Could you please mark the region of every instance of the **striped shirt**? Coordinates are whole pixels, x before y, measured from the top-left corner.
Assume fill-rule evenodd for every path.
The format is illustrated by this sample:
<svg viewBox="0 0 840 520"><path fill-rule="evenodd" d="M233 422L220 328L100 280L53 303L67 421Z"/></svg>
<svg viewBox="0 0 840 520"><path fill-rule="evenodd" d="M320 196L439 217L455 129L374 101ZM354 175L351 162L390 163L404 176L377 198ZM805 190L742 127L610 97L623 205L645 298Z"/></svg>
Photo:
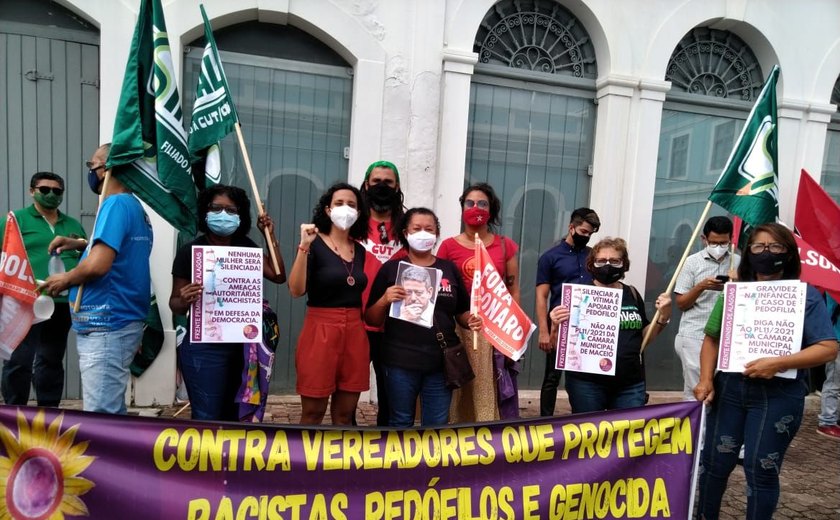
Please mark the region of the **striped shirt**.
<svg viewBox="0 0 840 520"><path fill-rule="evenodd" d="M701 281L706 278L727 274L730 266L730 252L726 253L720 263L705 251L705 249L688 257L677 279L674 291L677 294L685 294ZM697 299L692 307L682 312L678 334L689 337L703 338L704 334L703 330L720 292L715 290L705 290ZM740 256L736 254L732 266L736 270L740 262Z"/></svg>

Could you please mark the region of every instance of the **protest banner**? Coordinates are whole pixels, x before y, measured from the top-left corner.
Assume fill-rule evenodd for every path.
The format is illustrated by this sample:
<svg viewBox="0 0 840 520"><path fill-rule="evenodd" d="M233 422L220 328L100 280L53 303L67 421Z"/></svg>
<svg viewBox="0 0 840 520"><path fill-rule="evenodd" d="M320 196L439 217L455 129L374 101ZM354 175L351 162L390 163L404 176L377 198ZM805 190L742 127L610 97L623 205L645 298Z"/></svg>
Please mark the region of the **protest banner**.
<svg viewBox="0 0 840 520"><path fill-rule="evenodd" d="M11 518L42 518L86 515L91 518L113 518L118 510L120 520L179 518L194 520L249 518L272 519L346 519L641 518L689 518L702 412L700 402L678 402L610 412L428 429L342 429L230 423L209 423L87 413L68 410L0 406L0 500Z"/></svg>
<svg viewBox="0 0 840 520"><path fill-rule="evenodd" d="M724 305L720 347L717 369L726 372L743 372L745 364L753 360L770 356L785 356L794 354L801 349L806 293L806 284L796 280L771 281L736 283L726 283L724 290ZM777 373L778 377L795 378L797 370L793 369Z"/></svg>
<svg viewBox="0 0 840 520"><path fill-rule="evenodd" d="M486 339L498 350L506 356L516 361L520 359L527 348L528 341L536 327L527 315L512 298L501 275L497 271L489 254L481 241L477 239L475 248L476 254L475 272L474 279L471 298L478 308L478 313L483 319L482 332Z"/></svg>
<svg viewBox="0 0 840 520"><path fill-rule="evenodd" d="M570 318L561 324L558 336L556 369L606 375L615 375L622 293L622 289L563 283L561 305L570 309Z"/></svg>
<svg viewBox="0 0 840 520"><path fill-rule="evenodd" d="M35 319L34 306L37 297L35 280L18 224L13 212L9 212L2 241L2 253L0 253L0 359L9 359L12 353L28 333Z"/></svg>
<svg viewBox="0 0 840 520"><path fill-rule="evenodd" d="M262 334L262 298L263 254L261 249L245 247L192 246L192 262L193 282L203 285L202 294L192 306L190 313L190 336L193 342L214 343L237 343L258 341Z"/></svg>

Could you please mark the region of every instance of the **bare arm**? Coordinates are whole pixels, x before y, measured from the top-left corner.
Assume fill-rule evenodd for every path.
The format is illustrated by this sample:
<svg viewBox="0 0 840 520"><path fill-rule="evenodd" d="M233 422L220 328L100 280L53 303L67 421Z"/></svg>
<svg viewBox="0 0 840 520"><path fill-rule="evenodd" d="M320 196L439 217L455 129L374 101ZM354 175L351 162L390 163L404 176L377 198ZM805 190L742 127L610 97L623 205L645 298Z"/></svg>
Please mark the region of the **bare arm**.
<svg viewBox="0 0 840 520"><path fill-rule="evenodd" d="M301 240L297 250L295 259L288 279L289 285L289 290L292 297L296 298L306 294L307 278L307 257L311 246L317 236L318 230L314 224L301 224Z"/></svg>
<svg viewBox="0 0 840 520"><path fill-rule="evenodd" d="M536 288L535 314L538 327L539 348L546 352L550 351L552 347L550 343L550 330L548 321L547 310L548 305L547 301L550 294L550 284L538 284Z"/></svg>
<svg viewBox="0 0 840 520"><path fill-rule="evenodd" d="M714 376L719 350L719 339L706 335L701 348L700 357L700 374L698 383L693 390L695 398L708 404L712 402L714 398Z"/></svg>
<svg viewBox="0 0 840 520"><path fill-rule="evenodd" d="M386 320L389 306L394 302L404 300L406 295L402 286L395 285L388 288L382 296L375 302L368 307L365 313L365 321L370 325L374 327L380 327Z"/></svg>
<svg viewBox="0 0 840 520"><path fill-rule="evenodd" d="M724 284L715 278L713 277L708 277L699 282L687 292L682 294L676 292L676 304L681 311L685 311L693 307L696 301L705 290L713 290L718 291L722 290Z"/></svg>
<svg viewBox="0 0 840 520"><path fill-rule="evenodd" d="M186 315L191 305L197 300L200 295L202 290L202 286L196 283L192 283L186 279L177 277L173 277L172 289L169 300L169 306L174 315Z"/></svg>
<svg viewBox="0 0 840 520"><path fill-rule="evenodd" d="M837 341L831 340L824 340L809 346L790 356L770 357L757 359L747 363L743 374L748 377L768 379L773 377L778 373L790 369L804 369L822 365L836 358L838 346Z"/></svg>
<svg viewBox="0 0 840 520"><path fill-rule="evenodd" d="M286 272L283 258L274 235L274 227L272 219L264 212L258 219L257 226L265 235L267 233L270 238L270 242L266 247L273 248L276 253L278 263L279 271L276 274L269 254L264 255L263 270L264 278L278 284L283 284L286 280Z"/></svg>
<svg viewBox="0 0 840 520"><path fill-rule="evenodd" d="M649 323L643 331L643 337L648 333L648 329L653 328L650 338L651 342L664 329L670 319L671 313L672 312L670 295L666 293L662 293L656 298L655 308L660 312L659 321Z"/></svg>
<svg viewBox="0 0 840 520"><path fill-rule="evenodd" d="M116 255L116 251L110 247L101 242L97 242L92 248L88 256L77 265L77 267L65 273L53 275L48 278L42 286L48 294L55 296L72 286L76 286L81 285L89 281L102 277L110 270Z"/></svg>

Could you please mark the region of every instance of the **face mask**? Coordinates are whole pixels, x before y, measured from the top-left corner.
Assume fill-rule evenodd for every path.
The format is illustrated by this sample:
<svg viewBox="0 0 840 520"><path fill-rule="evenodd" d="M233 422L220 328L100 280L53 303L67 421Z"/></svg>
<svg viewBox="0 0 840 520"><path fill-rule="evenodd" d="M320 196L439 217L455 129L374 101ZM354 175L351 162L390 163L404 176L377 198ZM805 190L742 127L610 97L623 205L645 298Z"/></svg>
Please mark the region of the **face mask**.
<svg viewBox="0 0 840 520"><path fill-rule="evenodd" d="M419 231L414 233L407 235L407 240L410 248L416 251L421 252L430 251L434 246L437 240L436 235L426 231Z"/></svg>
<svg viewBox="0 0 840 520"><path fill-rule="evenodd" d="M602 284L606 285L610 285L620 280L624 273L623 268L618 268L608 264L601 267L593 267L593 273L592 271L593 278Z"/></svg>
<svg viewBox="0 0 840 520"><path fill-rule="evenodd" d="M490 219L490 214L488 210L474 206L474 207L465 209L463 212L463 222L468 225L474 227L480 227L488 224Z"/></svg>
<svg viewBox="0 0 840 520"><path fill-rule="evenodd" d="M748 253L751 267L755 273L766 276L775 274L783 271L788 254L786 253L773 253L768 250L758 254Z"/></svg>
<svg viewBox="0 0 840 520"><path fill-rule="evenodd" d="M89 170L87 179L90 187L93 192L98 195L100 194L100 185L102 182L97 175L95 170Z"/></svg>
<svg viewBox="0 0 840 520"><path fill-rule="evenodd" d="M572 239L574 244L574 248L579 250L583 249L587 245L590 240L590 236L585 236L579 234L575 232L572 235Z"/></svg>
<svg viewBox="0 0 840 520"><path fill-rule="evenodd" d="M208 212L206 218L206 222L209 229L214 235L225 237L229 236L236 232L240 225L240 216L235 214L233 215L229 214L224 211L220 211L218 212Z"/></svg>
<svg viewBox="0 0 840 520"><path fill-rule="evenodd" d="M340 206L337 206L331 209L330 216L332 223L342 230L347 230L358 220L358 211L350 206L344 205Z"/></svg>
<svg viewBox="0 0 840 520"><path fill-rule="evenodd" d="M379 183L369 186L366 190L366 199L374 211L381 212L385 212L391 209L397 198L398 194L396 189L383 183Z"/></svg>
<svg viewBox="0 0 840 520"><path fill-rule="evenodd" d="M63 199L63 195L57 195L51 192L45 195L36 190L33 196L34 200L39 203L38 204L46 209L54 209L58 207L61 203Z"/></svg>
<svg viewBox="0 0 840 520"><path fill-rule="evenodd" d="M715 246L711 245L707 245L705 251L716 260L722 259L728 250L728 247L719 245Z"/></svg>

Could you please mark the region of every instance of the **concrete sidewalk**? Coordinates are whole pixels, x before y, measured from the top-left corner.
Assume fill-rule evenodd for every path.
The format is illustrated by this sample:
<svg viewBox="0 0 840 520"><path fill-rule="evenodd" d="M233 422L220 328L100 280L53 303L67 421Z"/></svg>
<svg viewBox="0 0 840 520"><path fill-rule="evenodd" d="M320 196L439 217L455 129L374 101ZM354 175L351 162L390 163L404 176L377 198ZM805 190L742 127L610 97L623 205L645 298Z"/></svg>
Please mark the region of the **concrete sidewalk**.
<svg viewBox="0 0 840 520"><path fill-rule="evenodd" d="M774 520L840 520L840 442L816 434L816 417L819 411L819 397L812 395L806 398L806 413L802 426L787 453L781 475L781 496ZM721 519L734 520L745 518L746 509L746 493L743 469L739 466L731 475L728 490L724 498ZM300 402L298 396L270 396L265 418L265 423L284 424L296 424L300 417ZM539 417L539 391L522 391L520 397L520 413L523 418ZM189 419L189 408L177 405L160 408L131 409L132 413L172 418L179 410L178 419ZM358 407L357 423L364 426L375 425L377 407L364 398ZM673 402L681 399L681 392L651 392L650 404ZM571 413L565 393L560 391L555 412L559 415ZM63 401L62 408L81 408L80 401Z"/></svg>

